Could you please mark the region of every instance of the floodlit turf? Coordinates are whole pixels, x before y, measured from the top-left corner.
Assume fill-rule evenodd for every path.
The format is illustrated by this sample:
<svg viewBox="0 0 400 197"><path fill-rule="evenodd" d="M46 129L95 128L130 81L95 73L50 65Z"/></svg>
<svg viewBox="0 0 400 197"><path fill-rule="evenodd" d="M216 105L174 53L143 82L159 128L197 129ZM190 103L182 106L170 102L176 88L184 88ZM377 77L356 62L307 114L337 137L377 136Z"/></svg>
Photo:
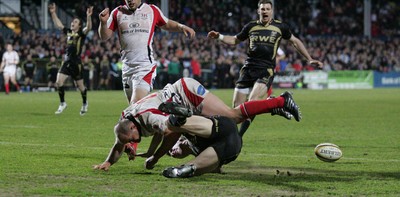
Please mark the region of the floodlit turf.
<svg viewBox="0 0 400 197"><path fill-rule="evenodd" d="M143 166L145 158L139 158L129 162L125 154L108 172L92 171L92 165L102 163L114 141L113 127L122 111L127 105L122 91L110 91L88 92L89 110L86 116L80 117L81 98L78 92L66 92L68 107L62 115L54 115L58 105L58 97L56 93L12 93L8 95L0 92L0 196L399 196L400 187L400 89L377 89L375 90L293 90L295 100L300 106L304 117L300 123L267 114L256 117L255 121L245 135L242 151L237 160L225 166L222 174L209 174L188 179L168 179L161 176L161 171L167 167L180 164L191 158L181 160L164 157L153 170L145 170ZM313 152L314 147L321 142L335 143L341 147L344 157L334 163L328 163L318 160ZM211 91L221 97L230 106L232 90ZM145 138L139 146L139 152L145 151L151 138ZM284 91L276 89L276 94Z"/></svg>

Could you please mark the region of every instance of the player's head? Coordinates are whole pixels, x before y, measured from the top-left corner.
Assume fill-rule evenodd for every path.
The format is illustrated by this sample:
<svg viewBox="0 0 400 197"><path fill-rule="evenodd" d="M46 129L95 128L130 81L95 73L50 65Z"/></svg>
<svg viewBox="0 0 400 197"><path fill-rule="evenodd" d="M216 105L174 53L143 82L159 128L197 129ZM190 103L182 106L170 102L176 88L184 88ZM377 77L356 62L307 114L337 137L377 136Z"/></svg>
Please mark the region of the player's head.
<svg viewBox="0 0 400 197"><path fill-rule="evenodd" d="M258 4L258 10L257 10L259 17L260 22L265 23L263 24L270 22L270 21L273 17L273 5L271 0L260 0Z"/></svg>
<svg viewBox="0 0 400 197"><path fill-rule="evenodd" d="M11 43L7 43L6 47L7 51L12 51L13 49L13 45Z"/></svg>
<svg viewBox="0 0 400 197"><path fill-rule="evenodd" d="M78 31L81 29L82 29L82 20L80 20L80 19L76 17L72 20L70 29L73 31L77 32Z"/></svg>
<svg viewBox="0 0 400 197"><path fill-rule="evenodd" d="M139 142L141 141L141 137L139 133L138 129L135 124L131 121L127 119L122 119L115 125L114 130L114 132L117 138L121 143L125 144L129 142Z"/></svg>
<svg viewBox="0 0 400 197"><path fill-rule="evenodd" d="M141 4L141 0L125 0L125 2L127 6L131 11L135 11L139 6Z"/></svg>

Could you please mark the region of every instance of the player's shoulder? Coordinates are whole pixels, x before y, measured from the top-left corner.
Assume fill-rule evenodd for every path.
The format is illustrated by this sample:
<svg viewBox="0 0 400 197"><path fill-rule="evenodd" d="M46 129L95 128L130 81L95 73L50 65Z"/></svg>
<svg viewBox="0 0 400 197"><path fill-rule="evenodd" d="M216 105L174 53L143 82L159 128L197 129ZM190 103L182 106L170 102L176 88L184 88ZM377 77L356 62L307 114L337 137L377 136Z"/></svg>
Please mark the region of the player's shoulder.
<svg viewBox="0 0 400 197"><path fill-rule="evenodd" d="M278 26L285 26L288 24L282 21L277 19L273 19L272 22L273 25Z"/></svg>
<svg viewBox="0 0 400 197"><path fill-rule="evenodd" d="M245 23L245 27L251 28L252 27L259 25L259 21L257 20L251 20L253 21L249 21L246 25Z"/></svg>
<svg viewBox="0 0 400 197"><path fill-rule="evenodd" d="M111 15L116 14L127 14L131 11L125 6L127 5L120 5L116 7L111 11Z"/></svg>
<svg viewBox="0 0 400 197"><path fill-rule="evenodd" d="M251 21L246 24L248 25L255 25L259 24L259 20L251 20Z"/></svg>

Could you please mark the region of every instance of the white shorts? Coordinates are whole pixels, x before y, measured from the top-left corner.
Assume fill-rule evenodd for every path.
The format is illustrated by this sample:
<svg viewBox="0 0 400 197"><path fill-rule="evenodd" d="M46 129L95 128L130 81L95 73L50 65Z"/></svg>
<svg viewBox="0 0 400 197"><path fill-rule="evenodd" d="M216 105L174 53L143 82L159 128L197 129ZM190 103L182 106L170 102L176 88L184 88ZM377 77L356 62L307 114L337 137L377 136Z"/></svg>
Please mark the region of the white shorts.
<svg viewBox="0 0 400 197"><path fill-rule="evenodd" d="M125 65L124 63L122 70L122 81L124 90L126 94L127 95L131 96L133 91L134 90L140 88L140 89L144 89L150 92L153 90L153 84L155 80L157 74L156 73L156 68L157 68L156 64L141 65L133 66Z"/></svg>
<svg viewBox="0 0 400 197"><path fill-rule="evenodd" d="M10 65L12 66L5 66L3 71L3 75L5 76L7 75L11 77L16 76L16 66L14 65Z"/></svg>

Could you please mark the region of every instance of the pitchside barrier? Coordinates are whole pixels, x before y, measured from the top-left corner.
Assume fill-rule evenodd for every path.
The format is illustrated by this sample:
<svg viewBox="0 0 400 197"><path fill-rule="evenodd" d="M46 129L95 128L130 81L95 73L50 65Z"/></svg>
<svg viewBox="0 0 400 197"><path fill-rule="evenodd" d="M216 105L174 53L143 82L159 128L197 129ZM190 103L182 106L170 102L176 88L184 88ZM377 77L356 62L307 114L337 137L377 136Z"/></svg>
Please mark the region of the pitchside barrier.
<svg viewBox="0 0 400 197"><path fill-rule="evenodd" d="M278 73L275 77L273 86L276 88L296 88L319 89L360 89L383 88L400 88L400 72L389 72L367 71L349 71L315 71L293 72L284 72ZM48 59L44 58L45 59L36 59L37 69L34 78L34 82L33 86L38 88L46 88L48 75L46 64L48 63ZM210 69L202 69L202 83L209 88L219 88L214 86L213 85L213 71ZM1 74L0 79L0 91L4 91L3 78ZM19 80L20 84L23 84L23 79L22 72L19 68ZM74 87L72 80L68 80L66 86L69 87Z"/></svg>
<svg viewBox="0 0 400 197"><path fill-rule="evenodd" d="M274 86L284 88L299 88L299 87L311 89L361 89L384 88L400 88L400 72L389 72L367 71L332 71L328 72L322 71L313 71L311 72L288 72L283 75L277 75L274 80Z"/></svg>

